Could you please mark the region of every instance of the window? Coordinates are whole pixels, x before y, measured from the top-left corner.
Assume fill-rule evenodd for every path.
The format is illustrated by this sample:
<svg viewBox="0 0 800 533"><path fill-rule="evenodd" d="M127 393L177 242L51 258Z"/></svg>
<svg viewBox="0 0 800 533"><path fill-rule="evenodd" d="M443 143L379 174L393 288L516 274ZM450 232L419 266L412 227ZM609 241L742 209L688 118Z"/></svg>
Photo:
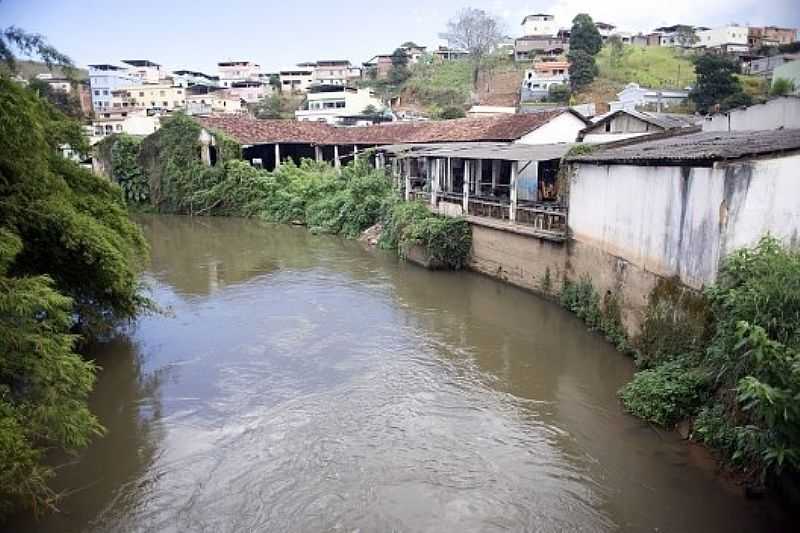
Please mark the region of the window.
<svg viewBox="0 0 800 533"><path fill-rule="evenodd" d="M115 127L116 131L122 131L122 129L123 129L121 124L117 124Z"/></svg>
<svg viewBox="0 0 800 533"><path fill-rule="evenodd" d="M610 133L611 131L611 123L609 122L608 121L605 125L605 132Z"/></svg>
<svg viewBox="0 0 800 533"><path fill-rule="evenodd" d="M95 135L98 136L102 136L103 134L103 130L102 126L96 126L95 129Z"/></svg>
<svg viewBox="0 0 800 533"><path fill-rule="evenodd" d="M99 90L95 90L94 92L95 96L100 96L100 92Z"/></svg>
<svg viewBox="0 0 800 533"><path fill-rule="evenodd" d="M182 92L179 88L176 92L178 94L182 94Z"/></svg>
<svg viewBox="0 0 800 533"><path fill-rule="evenodd" d="M168 107L168 102L166 101L163 102L163 107Z"/></svg>
<svg viewBox="0 0 800 533"><path fill-rule="evenodd" d="M139 97L143 97L145 96L144 92L139 92Z"/></svg>
<svg viewBox="0 0 800 533"><path fill-rule="evenodd" d="M165 95L165 91L161 90L163 91L159 91L159 96L163 96Z"/></svg>
<svg viewBox="0 0 800 533"><path fill-rule="evenodd" d="M107 95L109 94L108 90L103 90L103 95Z"/></svg>

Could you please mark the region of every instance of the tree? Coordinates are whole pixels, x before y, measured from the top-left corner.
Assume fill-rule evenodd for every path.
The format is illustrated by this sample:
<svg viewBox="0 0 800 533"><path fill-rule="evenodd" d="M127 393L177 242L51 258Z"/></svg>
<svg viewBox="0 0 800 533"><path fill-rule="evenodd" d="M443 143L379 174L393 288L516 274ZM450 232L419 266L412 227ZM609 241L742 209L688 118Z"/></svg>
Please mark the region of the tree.
<svg viewBox="0 0 800 533"><path fill-rule="evenodd" d="M10 71L14 72L16 68L16 56L12 50L12 46L16 47L22 53L29 56L38 56L50 69L54 66L61 66L68 74L74 71L74 65L71 59L47 43L44 37L38 34L28 33L14 26L0 30L0 61L4 62Z"/></svg>
<svg viewBox="0 0 800 533"><path fill-rule="evenodd" d="M266 96L257 101L252 107L252 111L256 118L261 119L290 119L294 118L294 112L298 107L298 99L291 96L277 93Z"/></svg>
<svg viewBox="0 0 800 533"><path fill-rule="evenodd" d="M570 49L568 54L569 66L570 83L573 90L579 90L590 84L598 74L598 69L594 57L587 52L579 49L575 50Z"/></svg>
<svg viewBox="0 0 800 533"><path fill-rule="evenodd" d="M569 42L570 51L575 50L582 50L593 56L599 52L602 46L602 39L598 30L591 17L587 14L577 14L573 20Z"/></svg>
<svg viewBox="0 0 800 533"><path fill-rule="evenodd" d="M33 79L29 81L29 87L37 93L41 97L47 100L63 113L69 117L80 120L84 119L84 114L77 94L77 83L73 83L72 91L68 92L54 88L44 80Z"/></svg>
<svg viewBox="0 0 800 533"><path fill-rule="evenodd" d="M480 9L468 8L459 12L457 16L449 21L447 25L447 31L440 34L440 38L445 39L450 47L462 49L467 51L473 63L473 88L477 88L479 71L484 60L496 47L504 35L500 21Z"/></svg>
<svg viewBox="0 0 800 533"><path fill-rule="evenodd" d="M624 56L624 46L622 40L619 35L613 35L607 39L607 44L610 49L610 64L615 67L621 66L620 65Z"/></svg>
<svg viewBox="0 0 800 533"><path fill-rule="evenodd" d="M400 85L410 77L410 73L407 66L408 62L408 56L406 52L403 48L397 48L393 53L391 57L392 65L390 72L389 70L388 78L389 82L394 85Z"/></svg>
<svg viewBox="0 0 800 533"><path fill-rule="evenodd" d="M783 78L775 78L772 82L770 90L770 96L783 96L788 95L794 92L795 88L794 82L791 80Z"/></svg>
<svg viewBox="0 0 800 533"><path fill-rule="evenodd" d="M548 90L548 94L546 100L550 102L561 103L568 103L570 98L570 93L569 89L566 85L558 84L554 84L549 86Z"/></svg>
<svg viewBox="0 0 800 533"><path fill-rule="evenodd" d="M697 76L696 86L692 89L689 97L695 104L698 111L702 113L709 113L716 105L723 111L732 107L748 103L749 97L745 95L741 86L735 75L739 71L736 63L726 57L708 54L695 57L694 63Z"/></svg>
<svg viewBox="0 0 800 533"><path fill-rule="evenodd" d="M700 40L696 33L695 29L691 26L679 25L677 29L676 36L676 40L679 45L686 48L690 48Z"/></svg>

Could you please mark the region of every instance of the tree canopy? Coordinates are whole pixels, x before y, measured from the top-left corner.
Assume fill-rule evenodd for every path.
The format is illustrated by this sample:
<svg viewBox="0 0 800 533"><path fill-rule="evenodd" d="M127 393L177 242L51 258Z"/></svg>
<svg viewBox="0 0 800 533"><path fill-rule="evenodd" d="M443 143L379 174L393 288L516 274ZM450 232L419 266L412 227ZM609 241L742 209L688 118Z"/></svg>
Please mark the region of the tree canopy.
<svg viewBox="0 0 800 533"><path fill-rule="evenodd" d="M747 105L751 99L744 93L741 85L735 76L738 72L738 67L733 61L725 57L711 54L704 54L694 59L697 81L689 97L695 104L698 111L704 113L714 111L717 107L723 111L738 105Z"/></svg>
<svg viewBox="0 0 800 533"><path fill-rule="evenodd" d="M438 36L446 40L449 46L467 51L474 63L473 76L473 85L477 86L478 73L483 59L493 51L504 37L502 25L499 20L482 10L473 8L467 8L460 11L455 18L451 19L447 24L447 30Z"/></svg>
<svg viewBox="0 0 800 533"><path fill-rule="evenodd" d="M597 54L602 47L602 39L597 28L590 15L584 13L574 16L569 42L570 51L575 50L582 50L593 56Z"/></svg>

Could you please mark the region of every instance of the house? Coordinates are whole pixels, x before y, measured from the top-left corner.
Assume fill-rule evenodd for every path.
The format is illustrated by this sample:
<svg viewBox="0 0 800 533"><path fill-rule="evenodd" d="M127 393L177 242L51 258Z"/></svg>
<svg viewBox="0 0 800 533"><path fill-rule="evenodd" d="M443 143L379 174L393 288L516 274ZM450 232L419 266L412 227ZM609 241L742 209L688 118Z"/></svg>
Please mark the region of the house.
<svg viewBox="0 0 800 533"><path fill-rule="evenodd" d="M393 64L393 56L390 54L382 54L374 56L362 64L364 77L379 80L387 79L392 68Z"/></svg>
<svg viewBox="0 0 800 533"><path fill-rule="evenodd" d="M647 273L664 278L675 278L688 287L700 289L714 282L722 259L735 250L754 245L767 233L797 248L800 229L798 206L800 190L796 169L800 163L800 129L762 131L704 132L597 149L588 154L566 157L570 166L568 227L577 249L583 244L616 258L624 265L626 280Z"/></svg>
<svg viewBox="0 0 800 533"><path fill-rule="evenodd" d="M772 56L754 58L744 63L742 69L743 73L749 75L757 75L768 79L772 78L773 72L775 68L789 61L800 59L800 53L785 53Z"/></svg>
<svg viewBox="0 0 800 533"><path fill-rule="evenodd" d="M798 40L798 30L795 28L785 28L774 26L767 26L763 27L748 27L748 44L754 49L765 47L776 47L784 44L788 44Z"/></svg>
<svg viewBox="0 0 800 533"><path fill-rule="evenodd" d="M515 114L517 111L516 107L483 105L473 105L466 113L467 117L472 118L488 117L506 114Z"/></svg>
<svg viewBox="0 0 800 533"><path fill-rule="evenodd" d="M399 48L405 52L408 58L408 64L417 64L426 54L426 47L417 45L413 42L409 42L399 47Z"/></svg>
<svg viewBox="0 0 800 533"><path fill-rule="evenodd" d="M800 60L795 60L786 62L773 70L772 84L774 85L777 79L784 79L790 81L794 87L792 94L796 95L800 95Z"/></svg>
<svg viewBox="0 0 800 533"><path fill-rule="evenodd" d="M738 131L780 129L800 129L800 97L794 96L784 96L771 99L766 102L722 112L712 114L705 117L702 123L702 131Z"/></svg>
<svg viewBox="0 0 800 533"><path fill-rule="evenodd" d="M750 51L750 46L748 41L749 31L747 27L735 25L729 25L720 27L696 32L697 42L693 45L695 48L716 49L725 53L746 53Z"/></svg>
<svg viewBox="0 0 800 533"><path fill-rule="evenodd" d="M305 63L297 66L313 69L313 82L317 84L328 85L348 85L361 78L361 68L353 66L349 60L321 60L314 63Z"/></svg>
<svg viewBox="0 0 800 533"><path fill-rule="evenodd" d="M515 40L514 59L517 61L522 61L533 60L537 55L556 56L563 54L569 50L568 38L561 37L541 36L525 36Z"/></svg>
<svg viewBox="0 0 800 533"><path fill-rule="evenodd" d="M99 110L112 107L112 91L138 83L138 79L130 75L128 69L114 65L108 64L94 64L89 66L89 74L90 86L92 94L92 105L94 110Z"/></svg>
<svg viewBox="0 0 800 533"><path fill-rule="evenodd" d="M708 29L703 27L694 27L690 25L680 24L669 26L663 26L655 29L652 33L648 34L648 45L671 47L678 47L689 48L694 44L686 38L699 30Z"/></svg>
<svg viewBox="0 0 800 533"><path fill-rule="evenodd" d="M156 84L160 83L164 76L160 65L148 60L122 60L121 62L128 65L128 71L129 75L138 80L139 83L144 84Z"/></svg>
<svg viewBox="0 0 800 533"><path fill-rule="evenodd" d="M440 62L457 60L468 56L470 54L465 50L453 48L445 46L440 46L432 52L433 59Z"/></svg>
<svg viewBox="0 0 800 533"><path fill-rule="evenodd" d="M51 90L60 91L68 94L72 91L73 81L67 78L61 77L55 77L50 71L45 73L40 73L35 76L36 79L46 82Z"/></svg>
<svg viewBox="0 0 800 533"><path fill-rule="evenodd" d="M112 104L113 108L135 107L154 110L170 111L185 106L185 88L177 87L167 83L160 84L140 84L123 87L113 91Z"/></svg>
<svg viewBox="0 0 800 533"><path fill-rule="evenodd" d="M176 70L171 73L174 86L183 87L190 87L195 85L214 86L220 85L220 80L219 76L212 76L201 72L188 70Z"/></svg>
<svg viewBox="0 0 800 533"><path fill-rule="evenodd" d="M566 61L542 61L533 64L533 68L525 71L523 78L521 92L521 102L541 101L549 95L551 86L566 86L569 82L569 63Z"/></svg>
<svg viewBox="0 0 800 533"><path fill-rule="evenodd" d="M595 26L597 29L604 43L612 34L613 36L616 26L612 24L607 23L598 21L599 22L595 22Z"/></svg>
<svg viewBox="0 0 800 533"><path fill-rule="evenodd" d="M260 66L252 61L226 61L218 63L218 69L220 85L226 88L231 87L233 83L237 82L252 81L257 80L260 73Z"/></svg>
<svg viewBox="0 0 800 533"><path fill-rule="evenodd" d="M628 110L617 110L604 115L579 132L578 140L590 144L604 143L644 136L668 133L675 134L683 132L691 133L701 131L697 123L701 119L688 115L679 115L651 113Z"/></svg>
<svg viewBox="0 0 800 533"><path fill-rule="evenodd" d="M281 90L290 93L305 93L314 81L314 69L302 68L301 69L289 70L284 70L279 72L279 75Z"/></svg>
<svg viewBox="0 0 800 533"><path fill-rule="evenodd" d="M381 113L385 108L383 102L375 96L370 88L357 89L340 85L319 85L310 87L303 108L295 111L295 118L300 121L306 121L325 122L329 124L342 124L344 117L360 116L366 108L370 107Z"/></svg>
<svg viewBox="0 0 800 533"><path fill-rule="evenodd" d="M636 109L642 107L652 107L657 111L661 111L685 103L688 98L689 93L685 90L653 89L640 87L637 83L629 83L621 92L617 93L618 101L609 103L612 111L619 109Z"/></svg>
<svg viewBox="0 0 800 533"><path fill-rule="evenodd" d="M553 15L547 14L539 13L525 16L521 24L523 36L542 36L557 37L559 30L559 26Z"/></svg>
<svg viewBox="0 0 800 533"><path fill-rule="evenodd" d="M112 134L126 133L132 135L145 136L154 133L160 126L159 116L148 116L143 109L108 108L97 111L91 122L90 132L90 143L93 144L105 137Z"/></svg>
<svg viewBox="0 0 800 533"><path fill-rule="evenodd" d="M260 80L249 80L247 81L240 81L232 82L227 90L227 94L244 101L248 103L254 103L273 92L273 88L269 83L265 83Z"/></svg>

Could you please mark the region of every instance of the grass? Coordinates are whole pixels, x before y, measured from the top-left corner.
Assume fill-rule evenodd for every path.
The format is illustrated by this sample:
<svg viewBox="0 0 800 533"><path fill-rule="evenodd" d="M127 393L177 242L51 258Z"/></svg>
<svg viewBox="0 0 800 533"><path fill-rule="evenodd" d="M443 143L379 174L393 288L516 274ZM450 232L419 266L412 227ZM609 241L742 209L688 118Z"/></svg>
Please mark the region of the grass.
<svg viewBox="0 0 800 533"><path fill-rule="evenodd" d="M634 82L642 86L660 88L682 88L694 84L696 80L694 67L690 60L690 56L686 56L674 49L666 47L643 47L626 45L619 64L613 64L609 47L604 47L596 58L600 73L599 78L613 82L623 84Z"/></svg>

